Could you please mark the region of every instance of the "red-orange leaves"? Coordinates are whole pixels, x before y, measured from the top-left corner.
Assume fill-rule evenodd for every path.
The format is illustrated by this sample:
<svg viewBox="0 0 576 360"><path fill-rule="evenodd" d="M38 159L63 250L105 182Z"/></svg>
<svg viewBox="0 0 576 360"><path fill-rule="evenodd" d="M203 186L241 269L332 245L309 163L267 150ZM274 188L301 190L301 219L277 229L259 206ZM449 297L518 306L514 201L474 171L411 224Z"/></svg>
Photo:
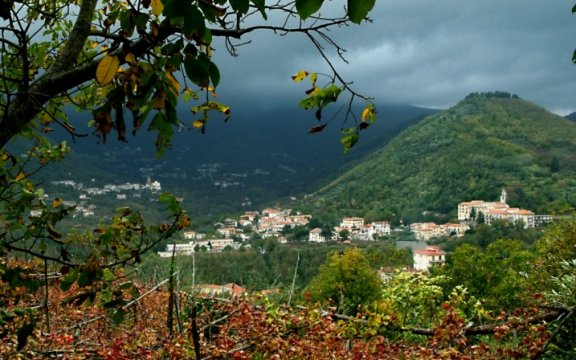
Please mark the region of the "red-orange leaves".
<svg viewBox="0 0 576 360"><path fill-rule="evenodd" d="M113 123L111 115L109 111L102 110L98 110L93 113L96 128L95 133L101 136L103 143L106 143L107 136L113 128Z"/></svg>

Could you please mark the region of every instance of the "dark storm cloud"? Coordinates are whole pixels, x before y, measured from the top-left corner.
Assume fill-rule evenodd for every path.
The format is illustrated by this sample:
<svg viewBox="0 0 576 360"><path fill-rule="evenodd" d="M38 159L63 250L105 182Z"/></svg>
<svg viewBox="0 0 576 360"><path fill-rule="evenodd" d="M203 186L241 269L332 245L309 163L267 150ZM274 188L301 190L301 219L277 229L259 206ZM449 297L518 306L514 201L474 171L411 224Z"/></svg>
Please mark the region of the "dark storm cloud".
<svg viewBox="0 0 576 360"><path fill-rule="evenodd" d="M447 0L379 0L371 14L373 22L332 32L334 39L346 49L347 64L340 61L332 54L332 59L343 76L353 81L356 89L368 95L375 96L378 102L399 103L445 108L453 105L471 92L501 90L515 93L552 111L563 114L575 110L574 97L576 90L576 66L570 62L576 41L573 35L576 16L571 14L572 2L567 0L542 1L538 0L487 0L479 1ZM305 37L296 35L281 36L261 33L252 35L253 43L240 49L240 57L229 59L223 48L219 49L224 82L221 91L226 97L266 106L282 101L291 104L301 96L302 87L291 83L290 75L302 68L318 71L327 71L327 67ZM339 11L343 2L333 1L325 3L332 8L325 11Z"/></svg>

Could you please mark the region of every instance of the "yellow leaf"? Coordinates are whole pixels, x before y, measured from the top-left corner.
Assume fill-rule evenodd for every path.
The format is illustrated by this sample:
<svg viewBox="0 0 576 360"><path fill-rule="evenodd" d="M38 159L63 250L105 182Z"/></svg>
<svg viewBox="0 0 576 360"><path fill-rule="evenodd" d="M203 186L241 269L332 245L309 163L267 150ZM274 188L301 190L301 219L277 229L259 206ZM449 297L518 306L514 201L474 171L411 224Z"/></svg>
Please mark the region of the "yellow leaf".
<svg viewBox="0 0 576 360"><path fill-rule="evenodd" d="M17 176L15 178L16 181L19 181L25 178L26 178L26 174L23 172L19 172Z"/></svg>
<svg viewBox="0 0 576 360"><path fill-rule="evenodd" d="M295 82L299 82L306 78L309 74L307 71L303 70L301 70L296 74L292 76L292 80Z"/></svg>
<svg viewBox="0 0 576 360"><path fill-rule="evenodd" d="M119 68L120 62L117 56L106 55L99 63L96 72L96 79L100 86L104 86L110 83L113 79L117 72Z"/></svg>
<svg viewBox="0 0 576 360"><path fill-rule="evenodd" d="M193 123L194 128L202 128L204 126L204 122L201 120L195 120Z"/></svg>
<svg viewBox="0 0 576 360"><path fill-rule="evenodd" d="M168 73L167 71L166 76L170 81L172 86L173 92L176 94L174 95L178 95L180 90L180 85L176 78L169 72Z"/></svg>
<svg viewBox="0 0 576 360"><path fill-rule="evenodd" d="M62 203L62 199L58 198L56 198L52 203L52 207L55 208L59 207Z"/></svg>
<svg viewBox="0 0 576 360"><path fill-rule="evenodd" d="M156 16L160 16L162 13L164 6L161 0L153 0L151 1L152 13Z"/></svg>
<svg viewBox="0 0 576 360"><path fill-rule="evenodd" d="M371 122L374 122L375 118L375 110L373 106L374 105L367 105L362 112L361 119L362 122L366 122L364 121L368 120Z"/></svg>
<svg viewBox="0 0 576 360"><path fill-rule="evenodd" d="M137 64L137 61L133 53L128 53L125 57L126 62L130 64Z"/></svg>

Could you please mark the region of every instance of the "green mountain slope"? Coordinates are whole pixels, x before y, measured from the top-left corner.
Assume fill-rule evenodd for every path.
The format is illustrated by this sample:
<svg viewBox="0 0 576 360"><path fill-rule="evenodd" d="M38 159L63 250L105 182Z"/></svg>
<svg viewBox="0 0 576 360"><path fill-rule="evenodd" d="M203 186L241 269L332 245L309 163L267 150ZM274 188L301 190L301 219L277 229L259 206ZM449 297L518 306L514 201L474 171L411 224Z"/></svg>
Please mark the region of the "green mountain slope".
<svg viewBox="0 0 576 360"><path fill-rule="evenodd" d="M432 115L401 133L383 148L370 156L364 161L308 198L306 207L326 218L336 218L340 216L363 216L369 219L380 219L413 221L426 219L426 214L446 214L445 218L456 216L456 207L459 202L475 199L496 200L503 186L508 190L510 205L531 209L539 214L563 211L576 205L576 124L533 104L506 93L498 92L485 94L472 94L451 109Z"/></svg>

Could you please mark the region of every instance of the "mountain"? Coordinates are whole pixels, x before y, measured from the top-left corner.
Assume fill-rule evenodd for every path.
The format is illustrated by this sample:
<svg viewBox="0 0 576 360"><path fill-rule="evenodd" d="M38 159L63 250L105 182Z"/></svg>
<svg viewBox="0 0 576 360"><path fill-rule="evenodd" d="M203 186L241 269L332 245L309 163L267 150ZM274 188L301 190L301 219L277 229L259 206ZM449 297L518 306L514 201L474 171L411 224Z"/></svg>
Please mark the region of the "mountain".
<svg viewBox="0 0 576 360"><path fill-rule="evenodd" d="M575 121L576 121L576 112L573 112L569 114L564 117L570 120Z"/></svg>
<svg viewBox="0 0 576 360"><path fill-rule="evenodd" d="M344 154L339 139L340 128L350 126L339 123L337 118L320 134L307 134L309 128L317 124L313 114L296 108L265 108L239 106L233 108L233 115L227 123L217 118L211 119L204 134L194 131L183 131L175 135L172 147L160 158L155 158L154 135L143 131L135 137L130 137L128 143L121 143L110 137L107 144L101 144L91 135L72 144L72 154L59 164L51 166L41 173L40 177L50 194L50 181L56 179L63 180L67 179L97 184L132 182L145 183L148 177L161 183L163 191L168 191L184 199L184 205L192 215L215 215L252 209L272 203L277 200L309 192L339 175L346 169L385 144L402 130L438 110L406 106L378 105L377 122L361 133L360 141L348 154ZM52 134L53 140L71 140L65 133ZM88 119L74 114L73 124L87 123ZM181 119L191 119L191 114L183 108L180 113ZM81 129L80 132L91 133L91 129Z"/></svg>
<svg viewBox="0 0 576 360"><path fill-rule="evenodd" d="M405 130L381 149L309 197L303 208L333 219L342 216L363 216L369 219L405 220L409 222L440 217L446 219L455 217L457 203L475 199L496 201L502 188L507 189L509 205L529 209L541 214L574 209L576 203L576 124L508 93L472 94L452 108L430 116Z"/></svg>

